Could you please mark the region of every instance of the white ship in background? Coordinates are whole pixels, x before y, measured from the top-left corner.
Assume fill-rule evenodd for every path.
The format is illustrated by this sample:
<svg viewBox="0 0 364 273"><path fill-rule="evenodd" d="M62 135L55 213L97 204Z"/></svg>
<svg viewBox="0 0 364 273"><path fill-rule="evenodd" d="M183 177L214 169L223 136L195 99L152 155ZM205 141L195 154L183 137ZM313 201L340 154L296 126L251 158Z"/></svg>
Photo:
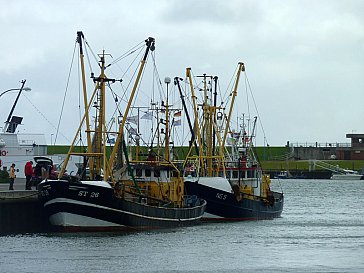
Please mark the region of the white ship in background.
<svg viewBox="0 0 364 273"><path fill-rule="evenodd" d="M30 91L30 88L24 87L26 80L23 79L21 88L15 89L10 89L0 93L0 97L10 91L19 91L3 128L0 127L0 170L8 170L13 162L15 164L16 174L17 178L25 178L24 169L25 163L31 160L35 163L34 158L36 156L47 156L47 146L45 134L27 133L18 133L18 126L22 124L23 118L24 117L13 115L14 110L16 106L22 91ZM63 162L65 155L56 155L50 157L53 161L57 165ZM74 171L78 168L74 165Z"/></svg>
<svg viewBox="0 0 364 273"><path fill-rule="evenodd" d="M31 160L33 161L34 156L47 156L47 146L46 142L45 135L41 134L22 134L2 132L0 134L0 164L2 170L9 170L12 163L15 163L16 175L20 178L25 178L24 169L25 163Z"/></svg>
<svg viewBox="0 0 364 273"><path fill-rule="evenodd" d="M47 154L47 146L46 139L44 134L18 134L17 131L18 126L22 124L23 117L19 116L13 115L14 110L16 106L22 91L30 91L30 88L25 87L26 79L21 82L21 88L17 89L10 89L5 91L0 94L0 97L10 91L19 91L5 123L4 127L0 130L0 166L1 170L9 170L12 163L15 163L16 175L20 178L24 178L24 167L26 162L32 160L34 156L41 156Z"/></svg>

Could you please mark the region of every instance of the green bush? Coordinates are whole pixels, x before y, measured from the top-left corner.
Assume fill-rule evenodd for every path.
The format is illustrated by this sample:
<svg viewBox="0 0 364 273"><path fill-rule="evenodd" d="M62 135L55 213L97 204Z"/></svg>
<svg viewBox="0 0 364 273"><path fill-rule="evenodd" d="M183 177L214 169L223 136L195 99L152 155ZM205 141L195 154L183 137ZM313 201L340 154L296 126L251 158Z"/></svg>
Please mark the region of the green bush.
<svg viewBox="0 0 364 273"><path fill-rule="evenodd" d="M7 171L1 170L0 171L0 183L5 183L9 182L9 175Z"/></svg>

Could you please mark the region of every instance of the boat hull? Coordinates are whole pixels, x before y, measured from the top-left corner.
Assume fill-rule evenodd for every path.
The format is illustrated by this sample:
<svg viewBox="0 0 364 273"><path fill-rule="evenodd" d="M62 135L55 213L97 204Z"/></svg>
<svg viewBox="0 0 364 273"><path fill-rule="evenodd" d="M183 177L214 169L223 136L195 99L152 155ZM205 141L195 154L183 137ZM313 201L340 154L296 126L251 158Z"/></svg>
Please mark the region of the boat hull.
<svg viewBox="0 0 364 273"><path fill-rule="evenodd" d="M333 174L331 178L333 180L361 180L363 177L363 175L355 174Z"/></svg>
<svg viewBox="0 0 364 273"><path fill-rule="evenodd" d="M110 187L104 185L77 183L59 180L50 180L41 182L38 187L39 193L39 198L43 204L51 226L58 230L67 231L87 231L140 230L177 227L197 224L201 219L206 206L206 201L198 199L194 206L183 208L159 207L119 198L114 195L114 190Z"/></svg>
<svg viewBox="0 0 364 273"><path fill-rule="evenodd" d="M274 203L270 204L261 199L255 199L255 200L244 198L242 200L238 201L233 193L228 192L194 182L185 181L186 192L197 196L207 201L207 205L203 220L206 221L237 221L250 220L271 219L280 217L283 210L283 205L284 201L283 194L275 192L273 192L275 199Z"/></svg>

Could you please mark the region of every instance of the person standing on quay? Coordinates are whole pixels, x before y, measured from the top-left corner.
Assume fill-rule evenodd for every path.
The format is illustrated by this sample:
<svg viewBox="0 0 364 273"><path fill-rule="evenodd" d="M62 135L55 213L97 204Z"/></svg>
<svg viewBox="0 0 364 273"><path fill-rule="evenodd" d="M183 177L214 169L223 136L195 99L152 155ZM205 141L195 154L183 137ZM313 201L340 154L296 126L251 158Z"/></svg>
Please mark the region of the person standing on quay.
<svg viewBox="0 0 364 273"><path fill-rule="evenodd" d="M24 170L26 178L26 182L25 189L27 190L31 190L31 180L33 172L33 163L34 162L30 161L25 164L25 168Z"/></svg>
<svg viewBox="0 0 364 273"><path fill-rule="evenodd" d="M10 182L9 186L9 190L14 190L14 181L16 177L15 172L15 164L13 163L10 168L9 171L9 178Z"/></svg>

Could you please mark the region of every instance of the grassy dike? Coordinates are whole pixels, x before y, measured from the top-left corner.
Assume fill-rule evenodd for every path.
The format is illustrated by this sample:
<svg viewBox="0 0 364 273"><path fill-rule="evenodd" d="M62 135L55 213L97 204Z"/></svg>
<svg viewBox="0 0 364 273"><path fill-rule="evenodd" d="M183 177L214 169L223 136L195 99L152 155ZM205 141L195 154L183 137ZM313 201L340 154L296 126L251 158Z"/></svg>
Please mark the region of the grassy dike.
<svg viewBox="0 0 364 273"><path fill-rule="evenodd" d="M310 168L310 162L307 160L285 160L288 153L287 147L256 147L255 150L256 154L262 165L262 168L267 171L295 170L304 171L308 171ZM325 160L326 163L343 168L361 171L364 167L364 160ZM48 155L61 154L67 154L70 146L55 145L57 146L48 146ZM176 158L183 159L188 152L188 147L176 147L174 153ZM148 150L144 147L140 147L139 149L140 154L146 154ZM74 151L79 151L86 148L82 147L76 147ZM135 147L132 147L132 152L135 152ZM316 166L316 170L322 170L322 169ZM110 149L107 150L110 152Z"/></svg>

